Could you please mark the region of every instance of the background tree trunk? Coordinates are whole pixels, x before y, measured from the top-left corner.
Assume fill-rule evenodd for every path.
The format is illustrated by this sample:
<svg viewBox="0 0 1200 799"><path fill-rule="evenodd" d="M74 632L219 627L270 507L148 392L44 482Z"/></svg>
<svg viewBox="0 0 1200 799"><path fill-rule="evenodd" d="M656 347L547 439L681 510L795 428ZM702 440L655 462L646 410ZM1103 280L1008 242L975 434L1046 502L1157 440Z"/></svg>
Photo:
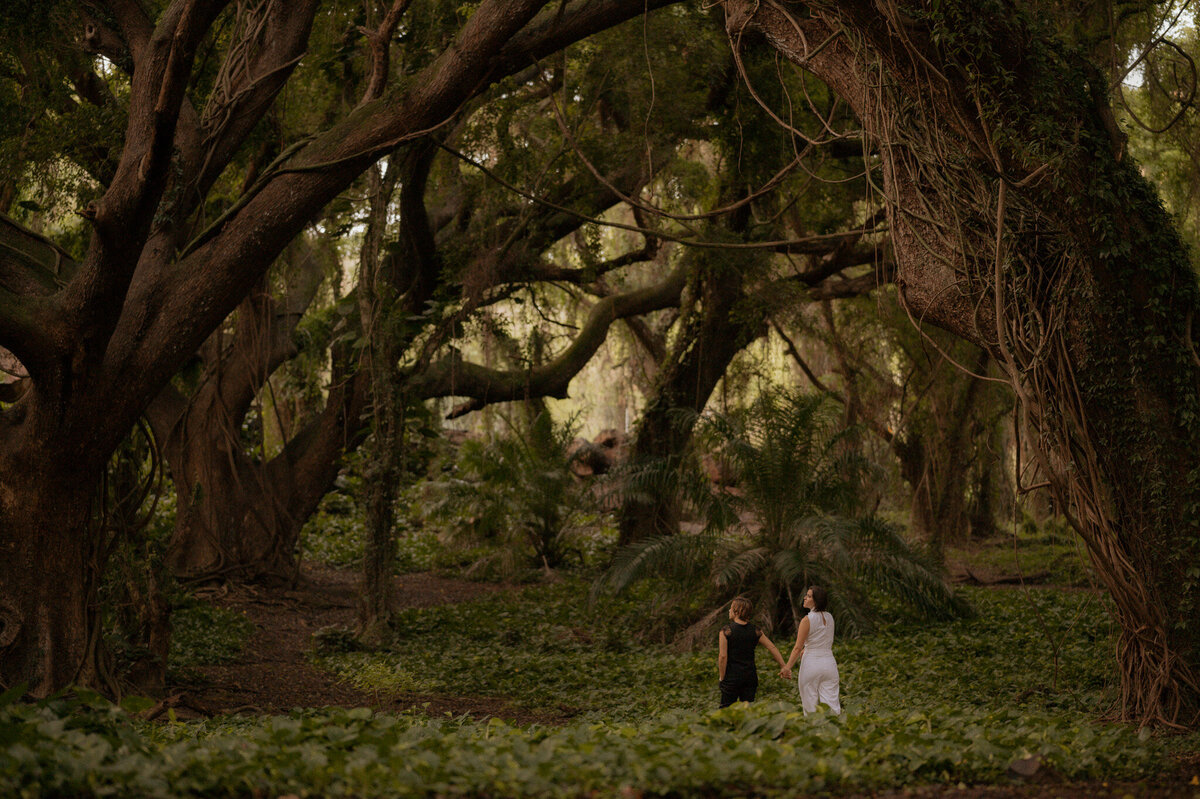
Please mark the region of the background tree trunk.
<svg viewBox="0 0 1200 799"><path fill-rule="evenodd" d="M682 320L682 328L673 347L659 367L654 395L649 401L637 426L628 459L631 464L642 464L661 459L668 463L681 457L692 437L694 423L684 411L699 413L704 409L715 387L736 355L762 332L762 320L752 321L735 312L735 307L744 300L742 271L726 263L716 269L699 271L697 278L698 309ZM668 493L648 497L631 492L622 503L619 513L619 545L625 545L650 536L678 532L678 499Z"/></svg>
<svg viewBox="0 0 1200 799"><path fill-rule="evenodd" d="M364 488L366 495L365 541L358 612L358 636L370 645L383 640L392 609L391 594L395 549L394 508L403 459L405 412L398 373L398 358L405 348L397 318L396 265L391 258L381 258L381 244L387 228L388 211L398 178L400 157L389 160L385 176L377 166L368 172L370 212L360 253L359 310L364 335L359 369L370 377L372 432L365 449ZM417 154L418 195L423 193L431 153Z"/></svg>
<svg viewBox="0 0 1200 799"><path fill-rule="evenodd" d="M954 371L942 378L950 391L941 392L939 399L948 400L948 407L936 402L924 429L910 429L892 438L892 446L900 462L901 474L912 489L910 528L917 539L926 543L938 561L942 561L945 545L965 540L968 524L967 507L973 463L978 457L973 437L984 381ZM985 373L990 356L981 349L971 368L977 373Z"/></svg>
<svg viewBox="0 0 1200 799"><path fill-rule="evenodd" d="M168 558L176 574L187 580L227 578L250 581L293 581L296 571L295 547L301 528L335 479L342 455L360 441L358 417L365 400L366 385L344 367L345 354L335 350L325 406L299 422L299 427L274 457L266 458L265 434L260 429L258 441L246 441L243 429L256 398L263 404L270 378L283 363L300 353L292 335L323 281L323 264L311 245L294 246L285 260L286 287L280 297L270 296L263 284L239 306L232 336L216 333L199 353L206 367L196 390L187 398L168 385L146 412L162 445L178 494L176 528Z"/></svg>

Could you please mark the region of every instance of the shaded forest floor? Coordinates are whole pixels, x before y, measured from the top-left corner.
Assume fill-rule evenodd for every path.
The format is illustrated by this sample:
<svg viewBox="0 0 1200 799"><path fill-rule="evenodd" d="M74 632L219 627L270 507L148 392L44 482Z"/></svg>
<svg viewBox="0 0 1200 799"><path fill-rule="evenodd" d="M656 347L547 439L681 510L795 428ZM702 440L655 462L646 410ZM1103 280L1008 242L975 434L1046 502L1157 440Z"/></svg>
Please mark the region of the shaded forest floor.
<svg viewBox="0 0 1200 799"><path fill-rule="evenodd" d="M180 719L235 713L285 713L294 708L335 707L368 707L385 711L422 710L432 715L450 714L500 718L515 723L563 723L571 714L554 715L532 712L505 700L487 696L449 696L435 694L363 692L309 663L314 634L326 628L352 628L355 620L358 572L306 561L295 587L226 586L198 591L196 596L217 606L244 614L254 627L242 657L236 663L199 666L188 676L169 687L169 705ZM518 590L518 586L451 578L428 573L411 573L393 578L393 605L395 609L432 607L469 601L497 592ZM1005 561L979 561L971 551L956 551L948 556L947 563L953 582L987 586L1040 585L1056 577L1042 568L1024 574Z"/></svg>
<svg viewBox="0 0 1200 799"><path fill-rule="evenodd" d="M348 628L354 625L358 574L354 571L304 563L295 588L226 587L198 592L198 597L243 614L254 626L242 657L236 663L195 667L196 679L185 679L170 687L166 706L173 708L180 719L227 714L285 713L295 708L364 707L393 712L415 709L434 715L497 717L516 723L562 723L567 717L549 717L528 711L497 697L432 695L407 692L363 692L312 665L308 657L313 645L313 635L324 628ZM394 608L429 607L462 602L514 587L417 573L394 577L393 598Z"/></svg>
<svg viewBox="0 0 1200 799"><path fill-rule="evenodd" d="M165 704L181 719L231 714L278 714L297 708L366 707L385 712L415 710L434 716L467 714L477 719L493 717L515 724L563 724L572 718L569 710L557 715L527 708L498 696L429 694L413 692L359 690L309 662L315 633L325 628L351 628L355 621L356 571L306 563L296 587L272 589L247 587L212 589L198 593L200 598L244 615L254 627L245 650L237 663L196 667L191 676L172 684ZM1175 769L1154 780L1135 782L1064 782L1052 772L1040 772L1025 780L1014 775L1010 784L916 786L848 795L866 797L972 797L983 799L1022 797L1077 799L1084 797L1165 797L1173 799L1200 799L1200 786L1192 783L1200 769L1200 752L1175 759ZM519 586L462 580L418 572L394 578L394 600L396 609L433 607L470 601L500 592L517 592ZM977 560L971 552L957 552L947 559L955 582L999 587L1053 583L1065 588L1082 586L1062 585L1060 573L1012 571L1004 559Z"/></svg>

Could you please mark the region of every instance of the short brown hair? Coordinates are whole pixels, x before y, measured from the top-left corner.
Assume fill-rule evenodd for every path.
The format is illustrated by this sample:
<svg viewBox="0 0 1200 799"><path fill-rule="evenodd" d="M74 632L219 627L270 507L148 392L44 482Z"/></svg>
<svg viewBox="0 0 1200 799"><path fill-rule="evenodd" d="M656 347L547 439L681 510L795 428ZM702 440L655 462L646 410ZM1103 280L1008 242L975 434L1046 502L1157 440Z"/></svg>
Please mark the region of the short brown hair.
<svg viewBox="0 0 1200 799"><path fill-rule="evenodd" d="M739 618L748 620L753 611L753 604L748 598L739 595L731 601L731 608L734 614Z"/></svg>

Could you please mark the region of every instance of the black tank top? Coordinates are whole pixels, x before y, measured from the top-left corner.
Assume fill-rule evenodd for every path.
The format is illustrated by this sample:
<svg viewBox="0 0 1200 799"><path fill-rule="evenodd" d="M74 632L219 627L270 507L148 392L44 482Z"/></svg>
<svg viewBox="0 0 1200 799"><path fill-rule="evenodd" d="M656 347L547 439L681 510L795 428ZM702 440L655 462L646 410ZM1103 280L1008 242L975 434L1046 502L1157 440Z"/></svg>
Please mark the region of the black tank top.
<svg viewBox="0 0 1200 799"><path fill-rule="evenodd" d="M755 665L755 648L758 641L759 633L752 623L740 624L732 621L723 628L727 641L727 656L726 679L733 679L737 680L757 677Z"/></svg>

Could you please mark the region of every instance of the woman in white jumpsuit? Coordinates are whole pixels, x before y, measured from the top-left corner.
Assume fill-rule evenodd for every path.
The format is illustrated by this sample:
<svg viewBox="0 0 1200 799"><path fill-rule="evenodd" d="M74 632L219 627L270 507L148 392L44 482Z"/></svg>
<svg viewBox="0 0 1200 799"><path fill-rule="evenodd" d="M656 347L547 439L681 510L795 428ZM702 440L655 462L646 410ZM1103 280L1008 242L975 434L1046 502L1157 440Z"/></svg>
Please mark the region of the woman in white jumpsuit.
<svg viewBox="0 0 1200 799"><path fill-rule="evenodd" d="M784 669L785 676L789 676L796 661L800 660L798 683L804 713L814 712L818 703L825 703L836 715L841 713L839 697L839 677L837 664L832 652L835 625L833 618L825 609L827 602L827 592L819 586L812 586L806 593L803 604L810 612L800 621L795 645Z"/></svg>

